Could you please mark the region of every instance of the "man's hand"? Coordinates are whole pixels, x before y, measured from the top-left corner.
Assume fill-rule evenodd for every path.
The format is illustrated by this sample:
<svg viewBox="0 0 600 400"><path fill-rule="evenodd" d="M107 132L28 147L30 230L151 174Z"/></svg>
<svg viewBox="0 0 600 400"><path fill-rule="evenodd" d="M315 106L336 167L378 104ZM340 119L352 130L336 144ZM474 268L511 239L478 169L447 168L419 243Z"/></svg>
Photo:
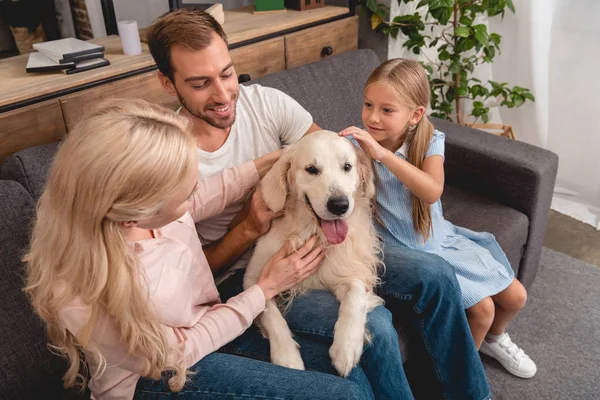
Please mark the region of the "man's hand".
<svg viewBox="0 0 600 400"><path fill-rule="evenodd" d="M246 211L245 217L241 223L250 237L255 239L263 235L269 231L273 219L283 216L283 211L275 212L271 211L266 204L263 197L261 188L259 187L254 193L246 206L242 210L238 216Z"/></svg>

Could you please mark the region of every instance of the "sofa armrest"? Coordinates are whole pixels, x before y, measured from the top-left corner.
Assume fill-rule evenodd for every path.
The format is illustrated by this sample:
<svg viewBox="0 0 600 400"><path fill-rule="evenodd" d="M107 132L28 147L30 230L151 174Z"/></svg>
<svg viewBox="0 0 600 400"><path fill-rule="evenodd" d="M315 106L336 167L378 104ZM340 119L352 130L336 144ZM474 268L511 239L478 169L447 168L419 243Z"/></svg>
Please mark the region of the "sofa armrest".
<svg viewBox="0 0 600 400"><path fill-rule="evenodd" d="M528 236L519 268L518 278L526 287L532 283L536 274L543 243L558 166L558 156L552 152L526 143L508 139L438 119L431 118L436 128L446 134L446 158L445 163L446 183L481 195L520 211L529 218Z"/></svg>

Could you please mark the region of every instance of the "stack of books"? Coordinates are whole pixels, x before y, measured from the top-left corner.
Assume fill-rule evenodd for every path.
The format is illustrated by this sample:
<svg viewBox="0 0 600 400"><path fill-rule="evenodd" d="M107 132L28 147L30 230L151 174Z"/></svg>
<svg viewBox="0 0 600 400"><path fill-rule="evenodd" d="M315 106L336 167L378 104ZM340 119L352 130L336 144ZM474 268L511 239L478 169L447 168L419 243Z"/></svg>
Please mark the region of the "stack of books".
<svg viewBox="0 0 600 400"><path fill-rule="evenodd" d="M61 70L67 74L71 74L81 72L100 67L105 66L110 64L108 60L104 59L104 47L74 38L68 38L46 42L33 44L33 47L37 52L30 53L28 62L26 68L26 72L40 72Z"/></svg>

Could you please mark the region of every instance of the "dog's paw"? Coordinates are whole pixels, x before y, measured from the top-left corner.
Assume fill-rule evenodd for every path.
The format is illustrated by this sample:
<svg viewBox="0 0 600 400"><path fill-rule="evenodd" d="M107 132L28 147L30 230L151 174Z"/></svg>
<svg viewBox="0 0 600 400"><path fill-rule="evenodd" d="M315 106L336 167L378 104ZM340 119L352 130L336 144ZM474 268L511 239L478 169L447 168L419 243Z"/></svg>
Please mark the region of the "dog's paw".
<svg viewBox="0 0 600 400"><path fill-rule="evenodd" d="M292 340L290 344L286 345L277 345L271 344L271 359L272 363L281 366L294 369L301 370L305 369L303 361L299 350L299 346L296 342Z"/></svg>
<svg viewBox="0 0 600 400"><path fill-rule="evenodd" d="M350 372L358 363L362 354L364 342L364 330L357 330L353 333L348 331L335 334L333 344L329 349L329 353L334 367L341 377L347 377Z"/></svg>

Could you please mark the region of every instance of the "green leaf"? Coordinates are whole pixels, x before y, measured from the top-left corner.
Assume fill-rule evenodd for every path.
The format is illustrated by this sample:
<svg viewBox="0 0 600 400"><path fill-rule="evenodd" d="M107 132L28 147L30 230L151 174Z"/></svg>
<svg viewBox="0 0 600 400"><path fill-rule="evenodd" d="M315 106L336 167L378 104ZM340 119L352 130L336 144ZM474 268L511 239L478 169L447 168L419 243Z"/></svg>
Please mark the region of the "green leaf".
<svg viewBox="0 0 600 400"><path fill-rule="evenodd" d="M462 64L458 61L453 61L448 69L452 72L456 74L460 73L462 69Z"/></svg>
<svg viewBox="0 0 600 400"><path fill-rule="evenodd" d="M460 86L462 87L457 88L457 92L458 96L459 96L463 97L469 95L468 88L464 86Z"/></svg>
<svg viewBox="0 0 600 400"><path fill-rule="evenodd" d="M454 0L430 0L429 7L431 9L439 8L444 7L453 7L454 4Z"/></svg>
<svg viewBox="0 0 600 400"><path fill-rule="evenodd" d="M442 7L433 9L431 5L430 6L430 12L433 18L437 20L441 25L446 25L450 19L453 10L452 7Z"/></svg>
<svg viewBox="0 0 600 400"><path fill-rule="evenodd" d="M515 11L516 13L514 5L512 0L506 0L506 6L511 10L514 15Z"/></svg>
<svg viewBox="0 0 600 400"><path fill-rule="evenodd" d="M448 114L443 113L433 112L431 114L432 117L437 118L444 120L449 119L447 115Z"/></svg>
<svg viewBox="0 0 600 400"><path fill-rule="evenodd" d="M488 42L488 38L486 25L480 24L473 27L475 32L475 37L477 41L483 45L486 45Z"/></svg>
<svg viewBox="0 0 600 400"><path fill-rule="evenodd" d="M472 25L472 20L466 16L465 17L464 15L460 17L459 22L459 23L463 25L470 26Z"/></svg>
<svg viewBox="0 0 600 400"><path fill-rule="evenodd" d="M490 62L495 56L495 48L491 46L487 46L484 48L484 52L485 58L484 56L485 61Z"/></svg>
<svg viewBox="0 0 600 400"><path fill-rule="evenodd" d="M366 0L365 6L371 11L375 13L377 12L378 6L377 0Z"/></svg>
<svg viewBox="0 0 600 400"><path fill-rule="evenodd" d="M443 50L439 53L438 57L440 61L445 61L449 59L450 59L451 55L450 54L447 50Z"/></svg>
<svg viewBox="0 0 600 400"><path fill-rule="evenodd" d="M511 96L514 104L514 107L519 107L523 104L525 100L524 100L523 96L516 94L514 94Z"/></svg>
<svg viewBox="0 0 600 400"><path fill-rule="evenodd" d="M418 55L419 53L420 55L420 48L418 47L413 47L412 52L413 50L413 53Z"/></svg>
<svg viewBox="0 0 600 400"><path fill-rule="evenodd" d="M417 9L425 5L429 5L429 0L421 0L417 5L416 7Z"/></svg>
<svg viewBox="0 0 600 400"><path fill-rule="evenodd" d="M473 102L473 106L475 109L479 109L483 107L485 105L480 101L475 101Z"/></svg>
<svg viewBox="0 0 600 400"><path fill-rule="evenodd" d="M491 33L489 36L490 40L497 46L500 44L501 40L501 36L496 33Z"/></svg>
<svg viewBox="0 0 600 400"><path fill-rule="evenodd" d="M460 38L458 42L456 47L456 51L459 53L465 52L471 50L475 45L475 41L469 38Z"/></svg>
<svg viewBox="0 0 600 400"><path fill-rule="evenodd" d="M524 93L523 96L524 98L529 100L533 102L535 101L535 99L534 95L528 92L526 93Z"/></svg>
<svg viewBox="0 0 600 400"><path fill-rule="evenodd" d="M433 74L433 67L430 65L424 65L424 67L426 70L430 75Z"/></svg>
<svg viewBox="0 0 600 400"><path fill-rule="evenodd" d="M498 89L502 90L503 88L504 87L500 84L494 81L489 81L489 82L493 89Z"/></svg>
<svg viewBox="0 0 600 400"><path fill-rule="evenodd" d="M440 110L448 114L452 112L452 104L448 102L444 102L440 104Z"/></svg>
<svg viewBox="0 0 600 400"><path fill-rule="evenodd" d="M484 113L486 114L482 114L481 117L484 123L487 123L489 119L489 117L488 113Z"/></svg>
<svg viewBox="0 0 600 400"><path fill-rule="evenodd" d="M464 37L466 38L467 37L470 35L470 31L469 27L461 26L457 26L454 32L455 36Z"/></svg>

